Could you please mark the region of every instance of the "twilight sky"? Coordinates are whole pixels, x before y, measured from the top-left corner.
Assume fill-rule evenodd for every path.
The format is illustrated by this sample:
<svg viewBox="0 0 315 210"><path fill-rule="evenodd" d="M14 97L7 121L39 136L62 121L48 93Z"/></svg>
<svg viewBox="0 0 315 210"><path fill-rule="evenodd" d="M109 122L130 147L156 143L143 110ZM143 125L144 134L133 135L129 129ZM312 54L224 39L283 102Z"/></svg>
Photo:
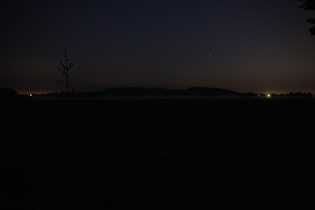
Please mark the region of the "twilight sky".
<svg viewBox="0 0 315 210"><path fill-rule="evenodd" d="M76 91L92 91L112 87L140 86L145 87L182 88L197 86L224 88L242 92L252 91L257 92L271 92L278 93L294 91L311 91L315 94L315 36L310 36L308 29L312 26L305 21L315 16L315 11L305 11L299 7L298 0L148 0L72 0L12 0L1 2L0 15L1 32L0 65L0 87L11 87L20 93L41 92L53 92L62 90L63 86L55 81L62 79L59 61L63 59L64 49L67 48L70 60L76 62L76 67L82 67L81 71L77 72L71 82Z"/></svg>

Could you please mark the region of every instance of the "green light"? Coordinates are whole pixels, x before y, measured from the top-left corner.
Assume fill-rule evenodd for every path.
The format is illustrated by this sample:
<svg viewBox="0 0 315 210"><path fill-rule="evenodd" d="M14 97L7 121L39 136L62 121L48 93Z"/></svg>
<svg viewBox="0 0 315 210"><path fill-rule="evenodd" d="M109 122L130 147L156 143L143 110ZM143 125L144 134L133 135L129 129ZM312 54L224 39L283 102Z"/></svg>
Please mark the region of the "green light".
<svg viewBox="0 0 315 210"><path fill-rule="evenodd" d="M267 98L271 98L271 94L268 93L266 96Z"/></svg>

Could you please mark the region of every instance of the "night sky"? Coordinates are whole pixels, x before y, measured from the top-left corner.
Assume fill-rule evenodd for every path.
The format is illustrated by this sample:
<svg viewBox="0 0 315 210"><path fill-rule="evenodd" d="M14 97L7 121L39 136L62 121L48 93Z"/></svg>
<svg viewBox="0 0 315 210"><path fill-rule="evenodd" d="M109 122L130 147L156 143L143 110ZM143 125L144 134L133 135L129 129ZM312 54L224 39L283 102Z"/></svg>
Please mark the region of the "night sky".
<svg viewBox="0 0 315 210"><path fill-rule="evenodd" d="M306 20L315 17L315 11L305 11L299 7L298 0L181 0L95 0L91 1L81 0L70 1L52 0L39 1L31 0L11 0L1 2L0 14L1 18L1 38L0 87L10 87L21 93L31 93L54 92L62 90L63 86L56 81L62 79L59 61L63 59L64 49L67 48L70 60L76 62L76 66L82 69L73 76L72 86L77 91L98 91L110 87L127 87L131 86L171 88L187 88L193 86L224 88L242 92L265 92L284 93L292 91L315 92L315 36L311 36L308 30L311 26Z"/></svg>

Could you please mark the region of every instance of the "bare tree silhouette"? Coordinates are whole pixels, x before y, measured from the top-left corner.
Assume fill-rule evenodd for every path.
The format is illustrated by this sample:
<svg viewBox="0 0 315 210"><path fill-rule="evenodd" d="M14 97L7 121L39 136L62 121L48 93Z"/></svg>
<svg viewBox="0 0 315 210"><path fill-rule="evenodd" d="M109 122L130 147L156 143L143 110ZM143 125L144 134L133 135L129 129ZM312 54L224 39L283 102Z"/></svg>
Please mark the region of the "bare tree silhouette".
<svg viewBox="0 0 315 210"><path fill-rule="evenodd" d="M59 71L61 71L64 78L64 80L58 80L57 82L64 84L66 89L67 93L69 93L71 89L73 90L70 84L71 78L72 75L80 70L81 70L81 68L73 69L73 68L75 65L75 63L70 62L68 56L67 51L65 48L64 61L65 62L60 61L60 63L62 66L62 68L58 67Z"/></svg>
<svg viewBox="0 0 315 210"><path fill-rule="evenodd" d="M303 2L300 7L300 8L304 8L304 10L315 10L315 0L300 0L298 1ZM311 34L311 35L315 35L315 26L314 26L310 28L309 29L309 30ZM311 19L308 19L307 22L313 24L315 24L315 18Z"/></svg>

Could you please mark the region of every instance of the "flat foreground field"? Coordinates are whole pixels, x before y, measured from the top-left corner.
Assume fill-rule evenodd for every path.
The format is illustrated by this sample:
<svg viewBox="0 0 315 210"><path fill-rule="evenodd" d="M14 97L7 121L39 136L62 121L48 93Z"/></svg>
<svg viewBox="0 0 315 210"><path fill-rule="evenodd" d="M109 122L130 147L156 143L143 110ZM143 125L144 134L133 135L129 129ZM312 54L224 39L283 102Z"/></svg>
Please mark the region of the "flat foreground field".
<svg viewBox="0 0 315 210"><path fill-rule="evenodd" d="M312 199L314 195L314 139L315 100L311 98L291 99L162 99L122 100L32 101L1 104L1 159L3 179L1 185L2 202L6 209L14 208L35 209L222 209L226 208L259 209L285 209L292 207L299 209L313 204Z"/></svg>

